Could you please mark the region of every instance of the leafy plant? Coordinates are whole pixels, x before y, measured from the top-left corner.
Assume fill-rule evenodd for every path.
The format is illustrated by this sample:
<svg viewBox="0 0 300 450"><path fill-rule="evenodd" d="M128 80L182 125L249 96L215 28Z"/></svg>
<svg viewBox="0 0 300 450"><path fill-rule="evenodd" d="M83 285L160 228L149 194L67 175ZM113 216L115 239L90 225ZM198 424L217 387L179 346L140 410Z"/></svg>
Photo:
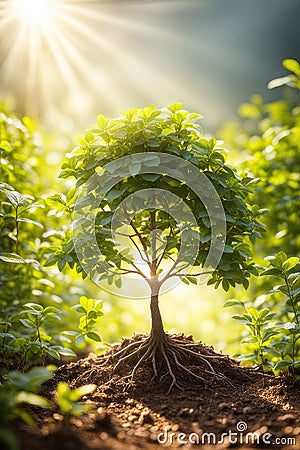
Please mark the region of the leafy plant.
<svg viewBox="0 0 300 450"><path fill-rule="evenodd" d="M230 300L225 303L225 307L232 306L242 308L242 313L231 317L246 326L249 332L246 337L240 342L247 345L244 353L239 355L239 359L259 363L268 368L272 368L275 372L287 368L295 376L295 367L300 365L300 284L299 257L289 257L282 251L265 259L269 261L269 267L261 270L261 276L269 276L274 284L281 280L281 284L274 285L272 289L259 297L250 304L258 305L246 307L244 303L238 300ZM270 309L263 307L267 304Z"/></svg>
<svg viewBox="0 0 300 450"><path fill-rule="evenodd" d="M226 164L223 150L215 139L205 139L197 122L200 116L184 110L179 102L161 110L152 105L143 109L134 108L124 113L121 118L109 120L102 115L98 116L97 126L87 131L62 167L60 178L76 177L76 185L70 197L80 193L73 208L58 196L52 196L50 201L56 203L59 211L71 209L77 210L73 226L76 235L73 239L78 248L74 252L69 235L65 238L66 246L57 246L47 260L48 265L64 260L59 266L61 270L67 264L85 277L98 275L100 283L106 279L120 288L123 275L129 274L143 278L152 292L150 305L152 324L150 336L142 342L138 342L140 358L133 371L132 376L143 360L152 359L154 373L158 376L155 359L161 356L172 380L171 389L177 382L173 370L187 370L178 362L176 345L165 332L159 308L159 292L163 284L174 276L187 283L197 283L197 277L210 275L208 283L224 289L241 284L247 289L249 275L258 274L251 260L250 244L260 237L264 227L257 220L262 212L255 205L250 208L245 201L250 191L251 177L241 179L233 168ZM120 240L126 238L129 245L120 249L112 234L113 212L119 208L120 213L114 231ZM206 263L212 242L216 251L220 253L220 262L209 262L218 266L207 270ZM202 201L189 183L194 173L196 178L202 174L205 181L201 183ZM214 237L214 226L220 220L225 222L226 233ZM210 218L207 208L217 200L221 203ZM173 207L183 211L179 219L175 219L169 211ZM192 225L186 218L186 206L191 211L195 221ZM120 361L130 359L125 348L120 354ZM172 200L162 197L165 190L173 195ZM197 247L195 258L191 264L191 255L195 246ZM186 250L181 253L181 244ZM95 234L96 245L92 243ZM100 250L101 257L97 252L96 247ZM132 356L137 355L134 349ZM176 163L172 170L174 159Z"/></svg>
<svg viewBox="0 0 300 450"><path fill-rule="evenodd" d="M233 299L227 301L223 307L227 307L236 306L242 309L242 313L231 316L236 320L247 327L248 331L247 335L241 340L241 344L247 344L247 348L253 350L243 354L236 355L240 361L250 361L258 364L267 365L268 362L267 357L267 353L278 354L269 344L272 337L279 333L271 326L269 326L271 319L277 314L266 308L258 309L251 307L247 308L241 301Z"/></svg>
<svg viewBox="0 0 300 450"><path fill-rule="evenodd" d="M300 81L299 63L295 60L285 59L282 66L289 71L285 76L269 83L269 89L278 88L284 86L285 90L279 99L271 103L264 103L262 98L256 95L252 97L251 102L240 105L239 112L244 121L232 127L226 126L220 136L232 147L233 156L241 160L240 169L256 180L252 194L248 200L270 211L261 218L266 227L266 236L256 244L256 251L263 259L265 255L271 255L283 249L290 256L299 255L300 251L299 220L299 210L298 206L300 199L299 191L300 141L299 99Z"/></svg>
<svg viewBox="0 0 300 450"><path fill-rule="evenodd" d="M58 406L60 414L64 417L65 421L69 420L71 416L80 416L88 410L89 406L88 404L79 403L80 399L84 396L92 393L96 389L96 385L92 384L81 386L72 390L69 386L67 382L59 382L56 389L56 402Z"/></svg>
<svg viewBox="0 0 300 450"><path fill-rule="evenodd" d="M277 322L276 326L280 331L280 339L274 343L274 347L280 352L281 360L275 365L275 369L281 369L284 367L290 367L293 373L295 366L300 364L300 348L299 344L300 334L300 286L299 257L292 257L288 258L286 254L281 251L274 256L265 258L270 262L270 267L265 270L262 275L270 275L282 281L281 284L274 286L272 290L267 293L267 295L279 297L282 303L282 307L277 314Z"/></svg>
<svg viewBox="0 0 300 450"><path fill-rule="evenodd" d="M69 331L64 334L76 336L76 342L79 346L87 337L93 341L100 342L102 337L93 329L97 323L97 319L103 315L101 309L103 305L103 302L88 298L85 296L80 296L80 304L72 306L77 312L81 314L79 325L79 332Z"/></svg>
<svg viewBox="0 0 300 450"><path fill-rule="evenodd" d="M61 319L57 312L59 312L57 307L51 306L43 307L42 305L35 303L26 303L23 310L19 313L20 321L25 327L29 328L33 338L27 342L27 350L37 354L43 361L43 356L46 354L56 359L60 360L60 355L67 356L76 356L75 352L69 348L65 348L59 345L51 345L52 338L44 332L42 327L55 321Z"/></svg>
<svg viewBox="0 0 300 450"><path fill-rule="evenodd" d="M252 97L251 102L241 105L239 112L243 119L239 124L224 127L221 135L232 148L233 157L241 159L240 167L245 174L254 178L253 191L249 197L250 203L259 204L260 209L269 209L260 220L266 225L266 233L264 239L259 240L255 245L256 262L262 263L266 255L281 255L281 258L295 258L290 261L295 261L300 252L299 223L299 179L300 151L299 144L300 140L299 101L300 76L299 63L295 60L288 59L283 61L283 67L289 72L282 77L271 81L268 86L270 89L284 87L281 97L272 103L264 103L262 98L256 95ZM288 327L297 329L297 322L295 318L295 312L291 311L293 300L284 296L284 292L274 290L274 285L279 282L284 282L286 292L293 291L292 287L287 285L294 276L293 272L297 267L291 269L286 281L275 276L276 268L271 266L268 273L274 275L262 277L252 284L247 294L235 292L235 296L243 301L247 309L253 308L259 312L266 307L271 311L276 313L269 327L277 331L277 335L271 336L271 346L276 355L267 354L269 364L277 365L278 369L288 363L282 362L286 357L289 362L299 359L298 339L292 344L292 340L298 338L288 331ZM244 343L242 359L253 352L253 346ZM276 261L276 256L271 256L272 261ZM284 257L280 250L284 250L286 257ZM291 302L290 306L286 305L286 301ZM291 321L291 313L295 319ZM249 359L257 362L257 358ZM295 353L293 357L293 347Z"/></svg>
<svg viewBox="0 0 300 450"><path fill-rule="evenodd" d="M46 194L53 183L44 170L45 158L41 148L42 137L34 123L28 118L19 119L13 115L8 116L0 111L0 283L0 354L1 376L13 368L26 370L35 364L44 364L50 356L58 360L61 355L74 356L77 349L76 343L62 333L67 329L72 329L76 314L72 307L80 296L89 291L89 286L84 291L80 285L81 279L61 274L55 269L44 268L45 253L50 246L53 234L60 235L55 230L58 226L58 217L51 215L40 194Z"/></svg>
<svg viewBox="0 0 300 450"><path fill-rule="evenodd" d="M38 394L41 389L41 384L50 378L55 370L55 366L48 366L46 367L35 367L25 374L17 371L12 371L7 374L5 383L0 384L0 441L9 449L14 450L19 448L18 442L15 437L10 425L13 420L19 419L30 425L34 425L34 419L32 414L26 405L35 406L43 408L52 408L52 403Z"/></svg>

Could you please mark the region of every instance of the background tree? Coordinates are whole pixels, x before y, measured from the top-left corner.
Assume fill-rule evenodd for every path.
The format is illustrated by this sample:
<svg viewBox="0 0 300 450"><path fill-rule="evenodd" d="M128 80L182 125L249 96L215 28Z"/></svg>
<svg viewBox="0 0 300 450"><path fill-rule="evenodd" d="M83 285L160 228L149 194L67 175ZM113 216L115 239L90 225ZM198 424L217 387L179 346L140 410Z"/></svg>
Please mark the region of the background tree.
<svg viewBox="0 0 300 450"><path fill-rule="evenodd" d="M171 377L171 387L177 384L176 373L178 369L193 374L184 364L185 358L195 353L188 346L165 333L159 307L159 292L165 282L173 277L179 277L186 283L197 283L197 277L209 274L208 284L221 285L226 290L240 283L247 289L249 275L257 273L251 259L251 251L248 240L253 243L263 229L256 219L261 213L256 206L249 207L246 202L249 191L250 178L241 179L233 168L225 164L224 151L214 139L206 140L197 122L201 116L184 110L179 102L164 109L156 109L153 105L143 109L134 108L124 113L121 118L109 120L102 115L98 116L97 125L86 132L79 140L80 146L74 149L62 167L60 178L76 177L76 185L68 196L78 195L74 228L74 242L71 237L64 250L66 264L76 268L84 277L88 274L101 283L105 279L121 288L122 275L140 276L150 286L151 296L150 306L152 323L150 336L134 342L117 353L118 361L117 366L126 361L134 361L132 376L144 361L151 360L155 375L160 379L162 365ZM216 201L203 193L202 202L188 183L183 169L187 164L199 174L203 174L209 185L213 186L221 206L210 218L207 207ZM217 267L205 267L213 238L213 226L223 211L226 222L226 234L213 242L221 252ZM161 156L178 158L177 175L162 164ZM196 221L172 216L172 202L176 211L191 212ZM59 248L50 258L49 265L60 258ZM197 249L195 258L191 262L191 252L196 243ZM50 199L59 206L59 197L53 195ZM163 199L165 191L176 197ZM115 210L120 210L117 219L114 215ZM212 370L211 364L207 361L208 370ZM122 239L130 243L126 248ZM163 207L164 200L170 205Z"/></svg>

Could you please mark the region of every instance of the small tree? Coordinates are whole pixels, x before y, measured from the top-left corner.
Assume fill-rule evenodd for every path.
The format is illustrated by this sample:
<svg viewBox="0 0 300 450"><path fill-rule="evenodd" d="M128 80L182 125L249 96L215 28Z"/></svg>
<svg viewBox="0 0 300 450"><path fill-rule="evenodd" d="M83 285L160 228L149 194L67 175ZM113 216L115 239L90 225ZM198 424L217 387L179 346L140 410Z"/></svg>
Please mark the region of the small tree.
<svg viewBox="0 0 300 450"><path fill-rule="evenodd" d="M247 237L253 243L263 229L257 220L260 213L255 206L249 207L245 200L249 191L250 178L240 179L235 170L225 163L224 152L215 139L205 139L197 122L201 116L182 109L182 104L176 103L165 109L156 109L154 105L141 109L130 109L120 118L109 120L102 115L98 116L97 125L86 132L84 137L79 139L80 146L74 149L63 166L60 178L76 177L76 187L68 194L69 204L75 211L73 226L73 238L57 251L53 261L62 259L85 276L89 274L99 285L106 279L120 288L123 274L141 277L150 286L151 296L150 307L152 324L149 336L133 342L114 354L118 359L117 367L124 362L133 361L132 377L143 362L150 360L155 374L160 379L163 365L172 380L170 388L177 384L176 371L182 371L201 379L184 365L186 356L195 356L206 361L209 371L213 370L211 364L183 341L179 341L165 333L159 307L159 293L164 283L174 276L187 284L194 283L203 275L208 283L227 290L238 283L248 288L250 274L256 274ZM61 207L61 196L53 197Z"/></svg>

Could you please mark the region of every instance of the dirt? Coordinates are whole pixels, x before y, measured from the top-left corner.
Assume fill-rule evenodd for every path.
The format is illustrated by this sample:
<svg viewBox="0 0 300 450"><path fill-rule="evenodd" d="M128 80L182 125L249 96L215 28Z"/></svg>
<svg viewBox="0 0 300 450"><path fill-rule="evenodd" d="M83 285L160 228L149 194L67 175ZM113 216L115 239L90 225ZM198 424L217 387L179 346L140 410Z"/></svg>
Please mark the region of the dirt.
<svg viewBox="0 0 300 450"><path fill-rule="evenodd" d="M199 353L210 362L214 370L210 370L204 359L190 359L188 370L204 379L193 377L186 371L179 372L177 380L182 389L175 387L167 394L171 381L170 375L166 375L160 383L154 378L151 364L146 362L138 368L132 382L129 376L136 362L129 359L114 370L116 362L114 355L122 349L142 338L142 335L135 335L130 340L125 338L119 346L114 346L102 356L91 354L77 361L59 367L53 377L44 385L42 394L48 398L53 398L57 382L66 381L74 388L86 384L92 383L97 385L95 391L82 399L83 404L89 404L89 412L83 416L74 417L67 421L56 411L35 411L37 427L33 428L17 423L14 427L20 442L20 450L130 450L162 448L185 448L222 449L236 447L241 448L261 448L300 449L300 385L296 383L292 384L290 379L266 374L258 368L240 366L238 362L214 351L200 342L196 346L191 337L174 336L185 345L193 344L193 351Z"/></svg>

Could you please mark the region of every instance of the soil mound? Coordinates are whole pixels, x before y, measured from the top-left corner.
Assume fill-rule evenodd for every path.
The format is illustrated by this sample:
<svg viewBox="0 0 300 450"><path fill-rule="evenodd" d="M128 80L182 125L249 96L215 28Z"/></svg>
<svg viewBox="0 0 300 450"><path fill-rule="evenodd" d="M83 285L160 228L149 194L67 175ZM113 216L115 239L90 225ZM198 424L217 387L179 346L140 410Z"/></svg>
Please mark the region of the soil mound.
<svg viewBox="0 0 300 450"><path fill-rule="evenodd" d="M140 365L131 380L132 370L139 358L138 351L135 358L129 358L115 369L120 351L137 342L146 339L145 335L138 334L110 348L104 355L98 356L91 354L84 358L59 367L53 377L44 386L42 394L52 399L57 384L61 381L68 382L72 388L92 383L97 385L96 391L81 400L90 405L89 413L83 417L74 418L66 425L59 414L51 412L37 418L39 428L34 430L21 425L18 430L22 450L49 449L93 450L97 449L128 450L160 448L195 448L195 443L205 449L238 447L243 448L255 447L289 449L300 449L300 386L289 384L287 379L264 374L257 368L243 367L236 361L224 355L216 353L213 349L182 335L173 335L169 337L194 350L189 354L187 369L200 377L196 378L187 372L178 372L178 382L181 388L174 387L168 394L170 383L170 376L167 371L160 381L153 374L152 366L150 361ZM201 358L192 354L201 354ZM212 371L206 361L213 367Z"/></svg>

